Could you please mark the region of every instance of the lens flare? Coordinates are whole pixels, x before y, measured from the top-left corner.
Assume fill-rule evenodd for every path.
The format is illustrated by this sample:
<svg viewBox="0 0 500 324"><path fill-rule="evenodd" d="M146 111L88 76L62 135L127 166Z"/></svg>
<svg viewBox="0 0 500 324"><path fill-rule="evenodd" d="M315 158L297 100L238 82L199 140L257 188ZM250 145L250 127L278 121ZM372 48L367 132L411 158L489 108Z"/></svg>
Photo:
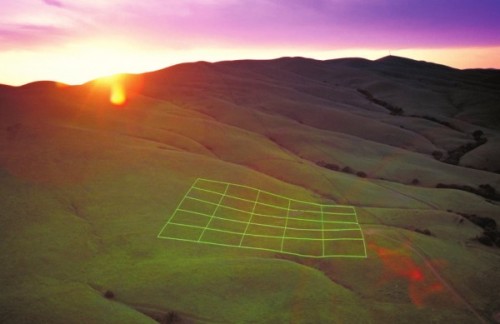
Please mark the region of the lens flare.
<svg viewBox="0 0 500 324"><path fill-rule="evenodd" d="M111 86L110 98L109 98L111 103L116 106L121 106L125 104L127 98L125 89L122 83L118 80L116 80Z"/></svg>
<svg viewBox="0 0 500 324"><path fill-rule="evenodd" d="M94 81L93 82L95 89L99 91L99 93L103 95L102 99L106 100L111 105L118 107L123 107L129 105L141 92L143 85L143 77L140 75L119 74L111 76L100 78Z"/></svg>

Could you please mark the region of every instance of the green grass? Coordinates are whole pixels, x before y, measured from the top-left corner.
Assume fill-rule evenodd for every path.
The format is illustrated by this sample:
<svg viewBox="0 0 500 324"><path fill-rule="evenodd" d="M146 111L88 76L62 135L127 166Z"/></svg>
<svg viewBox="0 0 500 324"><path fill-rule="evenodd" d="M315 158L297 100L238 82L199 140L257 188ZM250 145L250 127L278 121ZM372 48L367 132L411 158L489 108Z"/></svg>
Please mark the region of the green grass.
<svg viewBox="0 0 500 324"><path fill-rule="evenodd" d="M367 258L365 242L354 207L350 206L321 204L297 200L243 185L198 178L189 189L171 216L158 234L158 238L249 249L261 250L314 258L346 257L351 258Z"/></svg>

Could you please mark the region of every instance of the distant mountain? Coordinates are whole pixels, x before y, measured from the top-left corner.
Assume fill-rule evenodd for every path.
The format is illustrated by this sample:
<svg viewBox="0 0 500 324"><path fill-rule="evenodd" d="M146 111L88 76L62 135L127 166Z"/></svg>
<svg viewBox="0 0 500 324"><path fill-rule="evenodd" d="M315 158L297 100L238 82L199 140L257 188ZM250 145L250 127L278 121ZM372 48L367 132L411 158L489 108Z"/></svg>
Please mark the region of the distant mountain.
<svg viewBox="0 0 500 324"><path fill-rule="evenodd" d="M174 322L334 322L353 323L492 322L500 318L499 280L500 256L500 70L460 70L432 63L390 56L373 61L354 58L321 61L297 57L276 59L185 63L150 73L103 78L74 87L46 81L16 87L0 86L0 162L1 282L0 321L8 323L31 322ZM326 241L333 246L343 227L359 223L367 258L342 258L352 247L346 242L360 237L348 237L336 257L314 258L288 253L274 241L279 235L293 242L295 235L310 235L309 240L297 240L294 250L320 255ZM257 249L201 244L187 237L202 224L227 227L207 230L220 245L241 246L246 234L253 235ZM185 204L199 214L179 211L185 226L177 232L179 240L157 239L165 224ZM354 206L356 222L326 220L334 215L319 205ZM200 178L245 186L222 189L196 189L193 185ZM308 208L290 207L294 200L300 201ZM254 187L266 194L250 195ZM246 214L256 218L243 221Z"/></svg>

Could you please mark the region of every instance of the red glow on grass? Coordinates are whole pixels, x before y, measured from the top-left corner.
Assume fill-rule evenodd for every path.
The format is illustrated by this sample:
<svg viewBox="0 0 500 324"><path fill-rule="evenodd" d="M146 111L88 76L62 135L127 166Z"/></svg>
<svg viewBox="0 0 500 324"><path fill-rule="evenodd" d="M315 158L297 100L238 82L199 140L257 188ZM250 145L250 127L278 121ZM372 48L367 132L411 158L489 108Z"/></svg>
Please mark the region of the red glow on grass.
<svg viewBox="0 0 500 324"><path fill-rule="evenodd" d="M424 276L420 270L421 269L415 268L410 271L409 278L412 281L420 281L424 279Z"/></svg>
<svg viewBox="0 0 500 324"><path fill-rule="evenodd" d="M383 264L384 272L383 278L403 279L407 282L408 291L408 295L413 304L419 307L422 307L430 303L430 300L444 291L444 285L425 267L421 266L415 262L407 250L403 248L395 249L391 249L378 246L370 243L369 247L376 252Z"/></svg>

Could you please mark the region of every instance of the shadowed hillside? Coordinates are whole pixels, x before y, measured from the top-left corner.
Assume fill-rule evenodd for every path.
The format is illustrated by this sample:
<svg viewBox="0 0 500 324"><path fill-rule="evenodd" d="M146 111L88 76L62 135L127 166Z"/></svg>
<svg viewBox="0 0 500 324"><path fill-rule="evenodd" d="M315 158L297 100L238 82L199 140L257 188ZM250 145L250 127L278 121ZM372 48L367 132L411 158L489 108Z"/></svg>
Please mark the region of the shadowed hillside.
<svg viewBox="0 0 500 324"><path fill-rule="evenodd" d="M457 70L440 65L390 56L374 61L354 58L324 61L301 58L284 58L267 61L199 62L179 65L151 73L99 79L76 87L42 81L19 87L0 86L0 168L1 273L0 322L11 323L45 322L134 323L334 322L345 323L446 322L451 323L500 322L500 274L500 72L496 70ZM160 239L156 237L197 178L236 183L305 202L354 206L366 245L367 258L309 258L283 253ZM110 91L119 91L126 97L121 105L110 104Z"/></svg>

